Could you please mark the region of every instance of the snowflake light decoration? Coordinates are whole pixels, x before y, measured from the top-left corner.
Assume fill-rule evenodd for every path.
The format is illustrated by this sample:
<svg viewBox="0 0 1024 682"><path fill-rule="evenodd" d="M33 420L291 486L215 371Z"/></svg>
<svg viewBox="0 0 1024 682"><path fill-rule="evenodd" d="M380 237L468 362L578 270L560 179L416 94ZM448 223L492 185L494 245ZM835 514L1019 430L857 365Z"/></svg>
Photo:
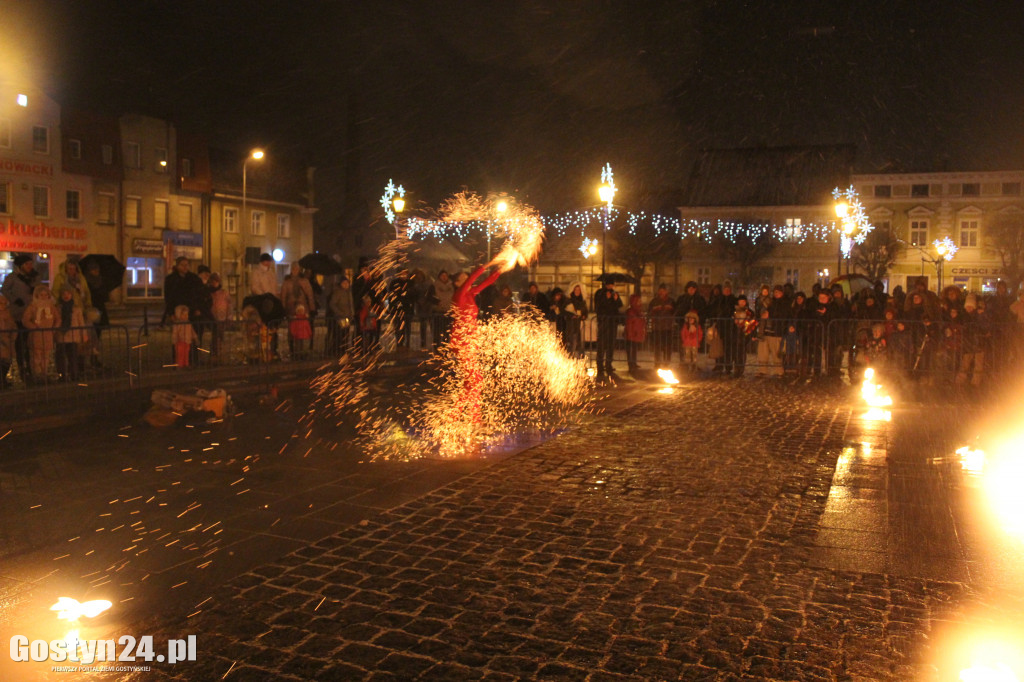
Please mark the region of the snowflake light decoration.
<svg viewBox="0 0 1024 682"><path fill-rule="evenodd" d="M612 197L618 191L614 181L612 169L610 163L606 163L602 170L601 178L601 182L609 187Z"/></svg>
<svg viewBox="0 0 1024 682"><path fill-rule="evenodd" d="M873 230L873 226L868 219L863 206L855 189L851 186L843 191L836 187L831 194L838 204L845 204L847 208L845 215L839 216L840 220L839 226L842 233L852 242L849 246L852 250L852 243L859 244L864 242L868 233ZM848 254L846 242L842 241L844 254Z"/></svg>
<svg viewBox="0 0 1024 682"><path fill-rule="evenodd" d="M592 239L584 238L579 249L585 259L593 255L590 249L593 248L595 253L598 245L598 240Z"/></svg>
<svg viewBox="0 0 1024 682"><path fill-rule="evenodd" d="M936 239L933 244L941 260L951 260L958 251L959 249L949 236L945 236L941 239Z"/></svg>
<svg viewBox="0 0 1024 682"><path fill-rule="evenodd" d="M404 187L400 185L396 186L390 178L380 201L381 205L384 207L386 219L393 224L395 219L395 214L393 206L393 201L395 196L404 198L405 194Z"/></svg>

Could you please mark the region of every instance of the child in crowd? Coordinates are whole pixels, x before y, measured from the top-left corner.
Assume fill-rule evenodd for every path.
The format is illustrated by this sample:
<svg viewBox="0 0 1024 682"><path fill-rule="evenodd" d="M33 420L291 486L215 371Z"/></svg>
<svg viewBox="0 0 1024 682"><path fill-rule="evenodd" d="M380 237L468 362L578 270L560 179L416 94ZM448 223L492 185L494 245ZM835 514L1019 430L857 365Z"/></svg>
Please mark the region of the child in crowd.
<svg viewBox="0 0 1024 682"><path fill-rule="evenodd" d="M364 353L369 352L376 347L379 341L379 331L377 314L371 298L369 294L364 294L361 299L361 303L358 315L360 331L362 340L362 349Z"/></svg>
<svg viewBox="0 0 1024 682"><path fill-rule="evenodd" d="M41 382L46 380L49 361L53 352L55 340L53 331L60 323L59 314L55 305L50 289L43 285L37 285L33 291L33 300L26 309L22 320L23 324L29 331L28 338L31 372L34 379Z"/></svg>
<svg viewBox="0 0 1024 682"><path fill-rule="evenodd" d="M703 329L700 324L698 313L692 310L685 314L681 332L682 357L681 361L682 367L694 373L697 369L697 362L698 350L704 336Z"/></svg>
<svg viewBox="0 0 1024 682"><path fill-rule="evenodd" d="M213 319L213 331L211 337L211 354L215 360L220 358L224 342L226 326L231 319L233 304L230 294L223 289L220 275L212 272L207 283L210 290L211 312Z"/></svg>
<svg viewBox="0 0 1024 682"><path fill-rule="evenodd" d="M15 342L17 335L17 325L9 309L10 303L6 297L0 295L0 391L9 388L8 374L13 361L15 350Z"/></svg>
<svg viewBox="0 0 1024 682"><path fill-rule="evenodd" d="M801 339L800 334L795 323L789 323L782 337L780 345L780 352L782 357L783 371L784 375L791 375L796 374L799 370L800 365Z"/></svg>
<svg viewBox="0 0 1024 682"><path fill-rule="evenodd" d="M190 355L192 346L198 342L198 337L189 319L189 308L185 305L177 305L174 310L174 316L171 336L175 354L175 361L178 368L188 367L190 363Z"/></svg>
<svg viewBox="0 0 1024 682"><path fill-rule="evenodd" d="M292 346L293 358L299 358L304 356L306 351L307 341L312 340L312 328L308 317L308 313L305 305L300 303L295 308L293 317L289 322L289 335L293 342Z"/></svg>
<svg viewBox="0 0 1024 682"><path fill-rule="evenodd" d="M84 356L80 356L79 348L81 344L87 343L88 335L83 310L75 296L75 291L69 286L65 286L60 293L60 300L58 304L59 320L59 330L56 336L55 358L57 370L63 380L68 381L78 381L80 369L84 370ZM82 357L82 368L79 363L79 357Z"/></svg>

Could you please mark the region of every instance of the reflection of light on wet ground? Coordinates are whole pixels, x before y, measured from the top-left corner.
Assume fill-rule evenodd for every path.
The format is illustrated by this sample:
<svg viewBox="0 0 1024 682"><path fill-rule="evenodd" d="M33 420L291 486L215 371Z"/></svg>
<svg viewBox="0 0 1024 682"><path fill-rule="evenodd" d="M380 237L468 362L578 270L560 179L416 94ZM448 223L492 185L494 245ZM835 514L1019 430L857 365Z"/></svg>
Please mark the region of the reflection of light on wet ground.
<svg viewBox="0 0 1024 682"><path fill-rule="evenodd" d="M862 419L870 421L883 421L887 422L891 421L891 412L887 410L884 410L878 407L873 407L861 415Z"/></svg>
<svg viewBox="0 0 1024 682"><path fill-rule="evenodd" d="M667 386L661 388L657 390L657 393L664 394L673 394L674 392L673 388Z"/></svg>

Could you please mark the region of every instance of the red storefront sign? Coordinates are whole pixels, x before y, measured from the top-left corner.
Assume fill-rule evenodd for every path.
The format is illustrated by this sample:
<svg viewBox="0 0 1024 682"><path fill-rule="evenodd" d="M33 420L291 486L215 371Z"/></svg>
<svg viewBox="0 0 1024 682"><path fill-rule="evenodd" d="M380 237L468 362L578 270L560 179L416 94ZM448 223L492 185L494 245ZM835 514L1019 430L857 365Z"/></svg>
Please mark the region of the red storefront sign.
<svg viewBox="0 0 1024 682"><path fill-rule="evenodd" d="M0 158L0 172L15 173L53 177L53 168L51 165L14 160Z"/></svg>
<svg viewBox="0 0 1024 682"><path fill-rule="evenodd" d="M0 250L9 251L27 251L43 252L58 251L84 253L88 248L88 230L84 228L67 227L47 225L42 222L31 224L19 223L9 218L6 222L0 221Z"/></svg>

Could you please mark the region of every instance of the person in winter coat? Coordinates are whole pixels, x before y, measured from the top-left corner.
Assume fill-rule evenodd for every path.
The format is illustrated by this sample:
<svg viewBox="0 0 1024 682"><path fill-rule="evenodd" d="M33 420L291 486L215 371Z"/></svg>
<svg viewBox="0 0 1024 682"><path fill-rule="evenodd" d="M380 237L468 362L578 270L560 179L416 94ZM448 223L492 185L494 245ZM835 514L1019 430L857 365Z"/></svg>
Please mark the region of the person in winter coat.
<svg viewBox="0 0 1024 682"><path fill-rule="evenodd" d="M0 293L8 300L11 314L20 331L25 329L23 319L26 308L33 301L33 288L38 277L32 257L25 254L20 254L13 259L14 270L6 276L0 288ZM27 380L31 374L30 352L26 334L20 333L16 336L15 345L15 357L22 380Z"/></svg>
<svg viewBox="0 0 1024 682"><path fill-rule="evenodd" d="M641 303L641 297L637 294L632 294L629 300L629 306L626 313L625 334L628 368L631 372L639 369L637 358L639 348L646 341L646 322Z"/></svg>
<svg viewBox="0 0 1024 682"><path fill-rule="evenodd" d="M667 287L663 284L658 289L654 297L649 304L648 311L653 339L655 368L668 368L671 361L673 342L673 330L675 314L675 303L669 295Z"/></svg>
<svg viewBox="0 0 1024 682"><path fill-rule="evenodd" d="M449 273L445 270L441 270L433 283L428 296L432 305L433 343L435 349L448 341L451 329L452 321L451 317L455 287Z"/></svg>
<svg viewBox="0 0 1024 682"><path fill-rule="evenodd" d="M608 281L595 295L594 309L596 314L598 327L597 342L597 371L599 376L614 374L613 363L614 347L622 304L620 296L614 289L614 282Z"/></svg>
<svg viewBox="0 0 1024 682"><path fill-rule="evenodd" d="M681 324L685 316L692 311L696 312L701 323L705 321L706 313L707 303L703 297L699 292L697 283L694 281L688 281L685 286L683 293L676 299L675 306L675 314Z"/></svg>
<svg viewBox="0 0 1024 682"><path fill-rule="evenodd" d="M551 298L550 310L555 326L555 330L562 342L564 348L569 349L567 336L568 334L568 327L572 314L568 309L571 304L568 297L566 297L562 289L557 287L551 291L550 300Z"/></svg>
<svg viewBox="0 0 1024 682"><path fill-rule="evenodd" d="M547 297L540 291L536 282L530 282L526 293L521 300L520 305L531 305L543 314L548 320L552 320L550 308L550 303Z"/></svg>
<svg viewBox="0 0 1024 682"><path fill-rule="evenodd" d="M704 334L697 311L692 310L684 316L680 333L681 341L681 365L683 369L696 373L697 367L698 350L703 339Z"/></svg>
<svg viewBox="0 0 1024 682"><path fill-rule="evenodd" d="M289 320L289 336L293 339L294 357L301 358L305 356L306 349L313 336L312 328L305 305L299 304L295 310L295 315Z"/></svg>
<svg viewBox="0 0 1024 682"><path fill-rule="evenodd" d="M18 327L10 311L10 302L4 297L0 295L0 390L4 390L10 387L8 376L15 354L15 342L18 335Z"/></svg>
<svg viewBox="0 0 1024 682"><path fill-rule="evenodd" d="M81 271L77 261L70 257L58 266L58 271L51 283L53 292L61 292L66 287L70 287L73 292L73 297L77 306L84 311L93 306L91 291L85 276Z"/></svg>
<svg viewBox="0 0 1024 682"><path fill-rule="evenodd" d="M737 336L737 326L735 322L735 312L739 299L733 295L731 285L725 283L722 287L722 292L714 309L709 307L709 316L714 319L723 345L724 355L719 371L723 371L727 375L732 375L736 358L736 349L741 340ZM720 367L716 364L716 370Z"/></svg>
<svg viewBox="0 0 1024 682"><path fill-rule="evenodd" d="M357 316L361 338L362 350L363 354L368 354L376 350L380 337L377 307L369 293L364 293L361 299L360 307Z"/></svg>
<svg viewBox="0 0 1024 682"><path fill-rule="evenodd" d="M28 344L30 355L31 375L34 380L40 382L45 381L50 358L53 353L55 342L54 330L60 325L60 316L50 290L44 285L37 285L33 291L32 301L25 310L23 317L23 324L28 333Z"/></svg>
<svg viewBox="0 0 1024 682"><path fill-rule="evenodd" d="M576 357L582 357L584 348L582 334L582 324L588 317L588 308L585 294L581 283L573 283L570 290L569 300L566 310L570 314L566 327L566 343L569 354Z"/></svg>
<svg viewBox="0 0 1024 682"><path fill-rule="evenodd" d="M330 351L335 354L347 352L353 340L352 335L352 330L355 323L356 315L350 281L347 277L342 277L336 284L328 299L328 305L333 318L333 322L337 327L334 337L334 345Z"/></svg>
<svg viewBox="0 0 1024 682"><path fill-rule="evenodd" d="M506 285L500 288L500 292L493 299L490 303L491 311L491 316L513 313L515 304L512 291L510 287Z"/></svg>
<svg viewBox="0 0 1024 682"><path fill-rule="evenodd" d="M748 348L758 326L758 320L754 317L754 313L748 306L746 295L740 295L737 299L737 304L733 314L735 329L732 350L732 359L727 358L726 364L733 366L736 378L741 377L744 373ZM730 348L726 347L727 354Z"/></svg>
<svg viewBox="0 0 1024 682"><path fill-rule="evenodd" d="M55 362L60 378L66 381L77 381L84 368L84 358L78 350L87 340L86 324L82 307L75 298L75 290L68 284L61 290L57 307L59 318L59 324L55 339Z"/></svg>

